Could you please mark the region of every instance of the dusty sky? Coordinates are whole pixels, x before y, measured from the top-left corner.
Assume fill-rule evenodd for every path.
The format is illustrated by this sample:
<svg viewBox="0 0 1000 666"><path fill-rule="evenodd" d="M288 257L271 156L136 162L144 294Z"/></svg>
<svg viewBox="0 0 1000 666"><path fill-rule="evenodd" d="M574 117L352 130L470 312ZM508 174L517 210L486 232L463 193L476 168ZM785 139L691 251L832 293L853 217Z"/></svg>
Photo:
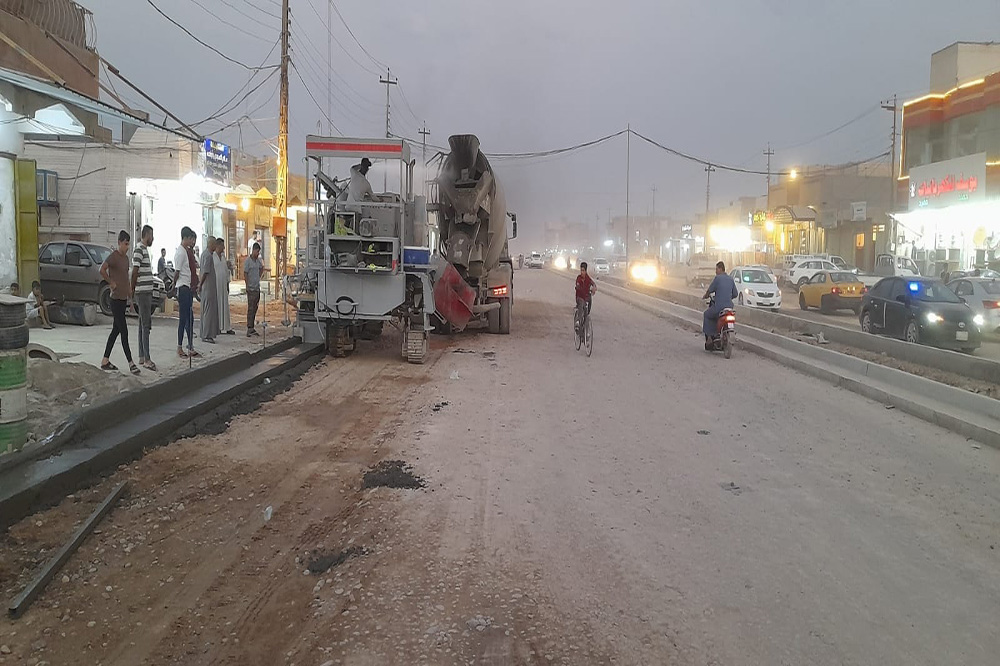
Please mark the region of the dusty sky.
<svg viewBox="0 0 1000 666"><path fill-rule="evenodd" d="M580 143L623 129L627 124L662 143L722 163L763 169L766 142L775 146L774 169L812 163L842 163L888 150L891 115L875 107L896 92L903 100L927 91L931 53L956 41L987 41L998 38L1000 1L970 0L950 4L927 0L767 0L471 1L340 0L336 6L375 62L359 48L335 14L332 23L334 76L333 122L348 136L380 136L384 131L385 87L378 84L380 64L388 64L402 85L392 91L392 129L416 139L418 125L426 120L431 143L445 145L449 133L478 133L486 152L536 151ZM99 51L180 117L193 122L208 116L245 83L249 73L203 48L155 13L145 0L78 0L95 13ZM625 209L625 139L621 138L561 158L495 162L508 192L508 206L519 212L522 232L529 237L546 222L605 219ZM279 0L153 0L167 13L234 59L259 65L279 33ZM704 209L705 175L703 168L632 141L631 211L646 215L656 186L656 212L690 217ZM327 0L291 0L293 61L320 105L327 109ZM219 139L263 155L268 149L261 136L276 137L277 97L265 105L277 83L276 76L223 121L248 113L255 121L214 134L221 121L201 128ZM291 93L291 151L299 165L305 136L326 121L293 71ZM712 207L764 191L764 178L717 172L712 179ZM811 140L861 115L857 121L827 138ZM223 25L200 5L246 32Z"/></svg>

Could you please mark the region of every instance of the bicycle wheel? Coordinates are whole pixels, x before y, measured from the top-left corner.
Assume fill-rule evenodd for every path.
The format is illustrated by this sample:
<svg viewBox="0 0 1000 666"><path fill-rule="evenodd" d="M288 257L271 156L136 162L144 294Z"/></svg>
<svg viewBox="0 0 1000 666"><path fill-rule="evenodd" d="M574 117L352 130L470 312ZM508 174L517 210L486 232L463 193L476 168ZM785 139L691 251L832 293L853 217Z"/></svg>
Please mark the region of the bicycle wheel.
<svg viewBox="0 0 1000 666"><path fill-rule="evenodd" d="M586 318L585 331L585 336L586 352L588 357L592 356L593 346L593 330L591 318L589 316Z"/></svg>
<svg viewBox="0 0 1000 666"><path fill-rule="evenodd" d="M575 343L575 347L578 352L581 348L583 335L583 326L579 324L578 313L574 315Z"/></svg>

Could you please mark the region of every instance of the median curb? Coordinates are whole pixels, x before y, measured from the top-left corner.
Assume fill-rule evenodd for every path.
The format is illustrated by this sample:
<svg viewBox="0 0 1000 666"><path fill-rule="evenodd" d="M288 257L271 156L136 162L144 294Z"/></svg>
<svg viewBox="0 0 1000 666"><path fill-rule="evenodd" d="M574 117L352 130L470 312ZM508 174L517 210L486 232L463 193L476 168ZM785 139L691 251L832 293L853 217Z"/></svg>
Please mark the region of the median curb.
<svg viewBox="0 0 1000 666"><path fill-rule="evenodd" d="M741 323L737 330L738 348L742 348L801 372L821 379L966 437L1000 449L1000 401L842 353L805 343ZM602 291L638 309L672 321L689 330L701 332L702 312L646 294L602 281Z"/></svg>

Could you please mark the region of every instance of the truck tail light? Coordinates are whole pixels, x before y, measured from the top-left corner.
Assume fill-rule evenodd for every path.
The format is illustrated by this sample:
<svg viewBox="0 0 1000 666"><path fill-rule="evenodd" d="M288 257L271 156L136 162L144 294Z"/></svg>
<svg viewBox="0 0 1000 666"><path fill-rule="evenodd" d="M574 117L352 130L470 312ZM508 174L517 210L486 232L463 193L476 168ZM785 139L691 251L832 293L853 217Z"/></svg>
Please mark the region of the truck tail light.
<svg viewBox="0 0 1000 666"><path fill-rule="evenodd" d="M495 297L504 296L508 296L508 287L505 285L501 286L492 288L492 295Z"/></svg>
<svg viewBox="0 0 1000 666"><path fill-rule="evenodd" d="M1000 301L984 301L983 304L984 308L988 310L996 309L1000 309Z"/></svg>

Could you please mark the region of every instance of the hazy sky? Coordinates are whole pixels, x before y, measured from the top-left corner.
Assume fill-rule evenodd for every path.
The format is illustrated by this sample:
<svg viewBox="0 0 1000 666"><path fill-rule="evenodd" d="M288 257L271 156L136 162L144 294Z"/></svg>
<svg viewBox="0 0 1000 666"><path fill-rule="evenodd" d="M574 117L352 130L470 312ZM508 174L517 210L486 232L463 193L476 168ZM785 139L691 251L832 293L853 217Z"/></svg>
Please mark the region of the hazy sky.
<svg viewBox="0 0 1000 666"><path fill-rule="evenodd" d="M774 169L812 163L842 163L888 150L891 115L873 107L896 92L904 100L928 89L930 53L957 41L988 41L1000 37L1000 1L970 0L950 4L925 0L841 0L837 2L769 0L470 1L339 0L337 6L363 46L399 78L409 109L394 88L392 126L398 134L417 138L418 121L426 120L432 143L445 145L448 134L476 132L487 152L535 151L580 143L623 129L627 124L662 143L722 163L762 169L767 141L775 147ZM99 51L180 117L193 122L211 114L247 80L248 72L208 51L157 15L145 0L77 0L95 12ZM625 139L621 138L559 159L495 163L525 232L545 221L604 219L625 209ZM260 63L278 35L279 0L154 0L163 10L227 54L252 66ZM334 15L331 29L343 47L333 44L334 80L333 122L348 136L380 136L384 131L385 87L378 84L378 69ZM655 184L657 211L688 217L704 209L705 174L702 168L632 141L631 206L634 215L648 212ZM326 109L327 0L291 0L293 59L317 101ZM275 76L225 121L250 111L256 126L242 124L242 140L249 151L266 154L260 135L276 136L277 98L256 112L276 88ZM314 132L322 116L293 72L291 92L291 151L299 165L306 132ZM713 208L738 196L764 193L764 178L717 172L712 180ZM868 111L860 120L826 139L808 141ZM213 135L235 146L240 144L240 131L235 128ZM209 15L200 4L254 36L236 31Z"/></svg>

